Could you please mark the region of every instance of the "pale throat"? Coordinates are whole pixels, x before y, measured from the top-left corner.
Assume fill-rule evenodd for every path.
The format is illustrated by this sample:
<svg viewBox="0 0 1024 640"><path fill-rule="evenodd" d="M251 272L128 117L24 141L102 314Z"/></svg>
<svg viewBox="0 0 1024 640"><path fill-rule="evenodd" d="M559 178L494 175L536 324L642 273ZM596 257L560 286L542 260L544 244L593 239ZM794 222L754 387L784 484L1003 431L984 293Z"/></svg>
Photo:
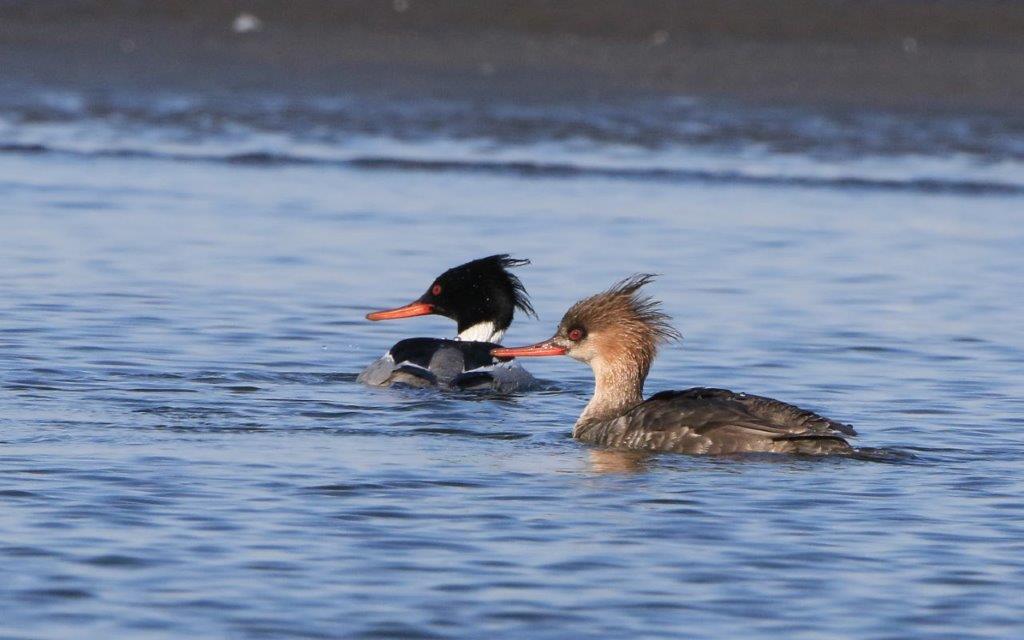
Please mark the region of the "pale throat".
<svg viewBox="0 0 1024 640"><path fill-rule="evenodd" d="M484 321L471 326L458 334L457 339L463 341L500 343L506 330L497 328L492 321Z"/></svg>
<svg viewBox="0 0 1024 640"><path fill-rule="evenodd" d="M600 421L612 419L621 415L627 410L643 401L643 385L648 371L641 363L630 360L624 360L608 363L596 358L591 364L595 378L594 394L578 420L577 425L593 421Z"/></svg>

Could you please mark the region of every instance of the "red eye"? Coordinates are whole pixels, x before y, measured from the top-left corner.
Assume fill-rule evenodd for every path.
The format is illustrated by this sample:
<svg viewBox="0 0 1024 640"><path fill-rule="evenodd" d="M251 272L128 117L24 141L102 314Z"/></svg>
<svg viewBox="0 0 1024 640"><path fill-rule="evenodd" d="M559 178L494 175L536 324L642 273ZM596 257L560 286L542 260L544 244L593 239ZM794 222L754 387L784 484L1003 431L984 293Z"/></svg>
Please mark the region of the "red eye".
<svg viewBox="0 0 1024 640"><path fill-rule="evenodd" d="M434 284L431 290L432 295L437 296L441 294L442 290L442 288L440 284Z"/></svg>
<svg viewBox="0 0 1024 640"><path fill-rule="evenodd" d="M573 341L578 341L582 339L583 335L583 331L579 328L575 328L570 330L568 334L568 338Z"/></svg>

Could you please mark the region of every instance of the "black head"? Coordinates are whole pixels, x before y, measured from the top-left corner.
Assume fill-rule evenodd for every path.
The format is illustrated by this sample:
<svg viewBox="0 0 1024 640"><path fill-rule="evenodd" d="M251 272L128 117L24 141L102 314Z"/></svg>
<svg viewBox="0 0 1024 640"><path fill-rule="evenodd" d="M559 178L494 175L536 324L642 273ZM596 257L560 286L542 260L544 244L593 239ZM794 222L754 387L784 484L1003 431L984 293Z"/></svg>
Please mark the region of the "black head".
<svg viewBox="0 0 1024 640"><path fill-rule="evenodd" d="M510 326L516 308L529 315L536 316L522 281L508 269L529 264L529 260L513 258L506 254L499 254L475 260L447 270L433 281L424 294L413 303L397 309L369 314L367 319L378 320L430 314L442 315L457 321L459 334L480 323L491 323L496 331L502 332Z"/></svg>

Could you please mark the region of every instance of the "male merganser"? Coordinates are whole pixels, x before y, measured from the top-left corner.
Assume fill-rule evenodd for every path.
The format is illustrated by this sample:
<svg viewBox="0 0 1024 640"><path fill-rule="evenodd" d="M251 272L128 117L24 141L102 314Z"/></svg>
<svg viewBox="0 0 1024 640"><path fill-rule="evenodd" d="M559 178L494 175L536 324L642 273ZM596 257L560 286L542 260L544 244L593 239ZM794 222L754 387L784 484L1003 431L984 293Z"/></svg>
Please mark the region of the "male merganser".
<svg viewBox="0 0 1024 640"><path fill-rule="evenodd" d="M852 427L773 399L720 389L696 388L679 391L663 391L643 401L642 390L659 343L682 338L656 300L638 293L655 276L643 274L624 279L604 292L579 301L566 312L552 338L531 346L493 349L491 353L498 357L514 357L566 355L591 365L595 378L595 392L573 428L573 437L589 443L627 449L700 454L730 454L750 452L813 454L851 454L854 450L843 437L857 435Z"/></svg>
<svg viewBox="0 0 1024 640"><path fill-rule="evenodd" d="M358 376L357 381L376 386L388 386L397 383L418 387L436 386L449 389L488 388L504 392L520 389L536 384L536 380L514 361L493 357L490 353L498 344L511 323L516 309L537 317L521 280L507 269L529 264L529 260L512 258L507 253L478 259L448 270L436 278L424 294L412 303L398 308L367 314L366 318L375 321L437 314L456 320L459 334L455 340L428 338L409 338L397 343Z"/></svg>

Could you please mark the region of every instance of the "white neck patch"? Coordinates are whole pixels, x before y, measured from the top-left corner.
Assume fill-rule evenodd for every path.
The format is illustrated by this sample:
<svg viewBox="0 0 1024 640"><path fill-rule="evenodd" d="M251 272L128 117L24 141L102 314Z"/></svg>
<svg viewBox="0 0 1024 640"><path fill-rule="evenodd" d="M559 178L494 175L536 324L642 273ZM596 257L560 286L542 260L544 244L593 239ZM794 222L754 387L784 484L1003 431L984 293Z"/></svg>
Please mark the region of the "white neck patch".
<svg viewBox="0 0 1024 640"><path fill-rule="evenodd" d="M478 323L470 327L458 334L458 339L464 341L473 341L499 343L505 332L502 330L497 330L492 322L487 321Z"/></svg>

